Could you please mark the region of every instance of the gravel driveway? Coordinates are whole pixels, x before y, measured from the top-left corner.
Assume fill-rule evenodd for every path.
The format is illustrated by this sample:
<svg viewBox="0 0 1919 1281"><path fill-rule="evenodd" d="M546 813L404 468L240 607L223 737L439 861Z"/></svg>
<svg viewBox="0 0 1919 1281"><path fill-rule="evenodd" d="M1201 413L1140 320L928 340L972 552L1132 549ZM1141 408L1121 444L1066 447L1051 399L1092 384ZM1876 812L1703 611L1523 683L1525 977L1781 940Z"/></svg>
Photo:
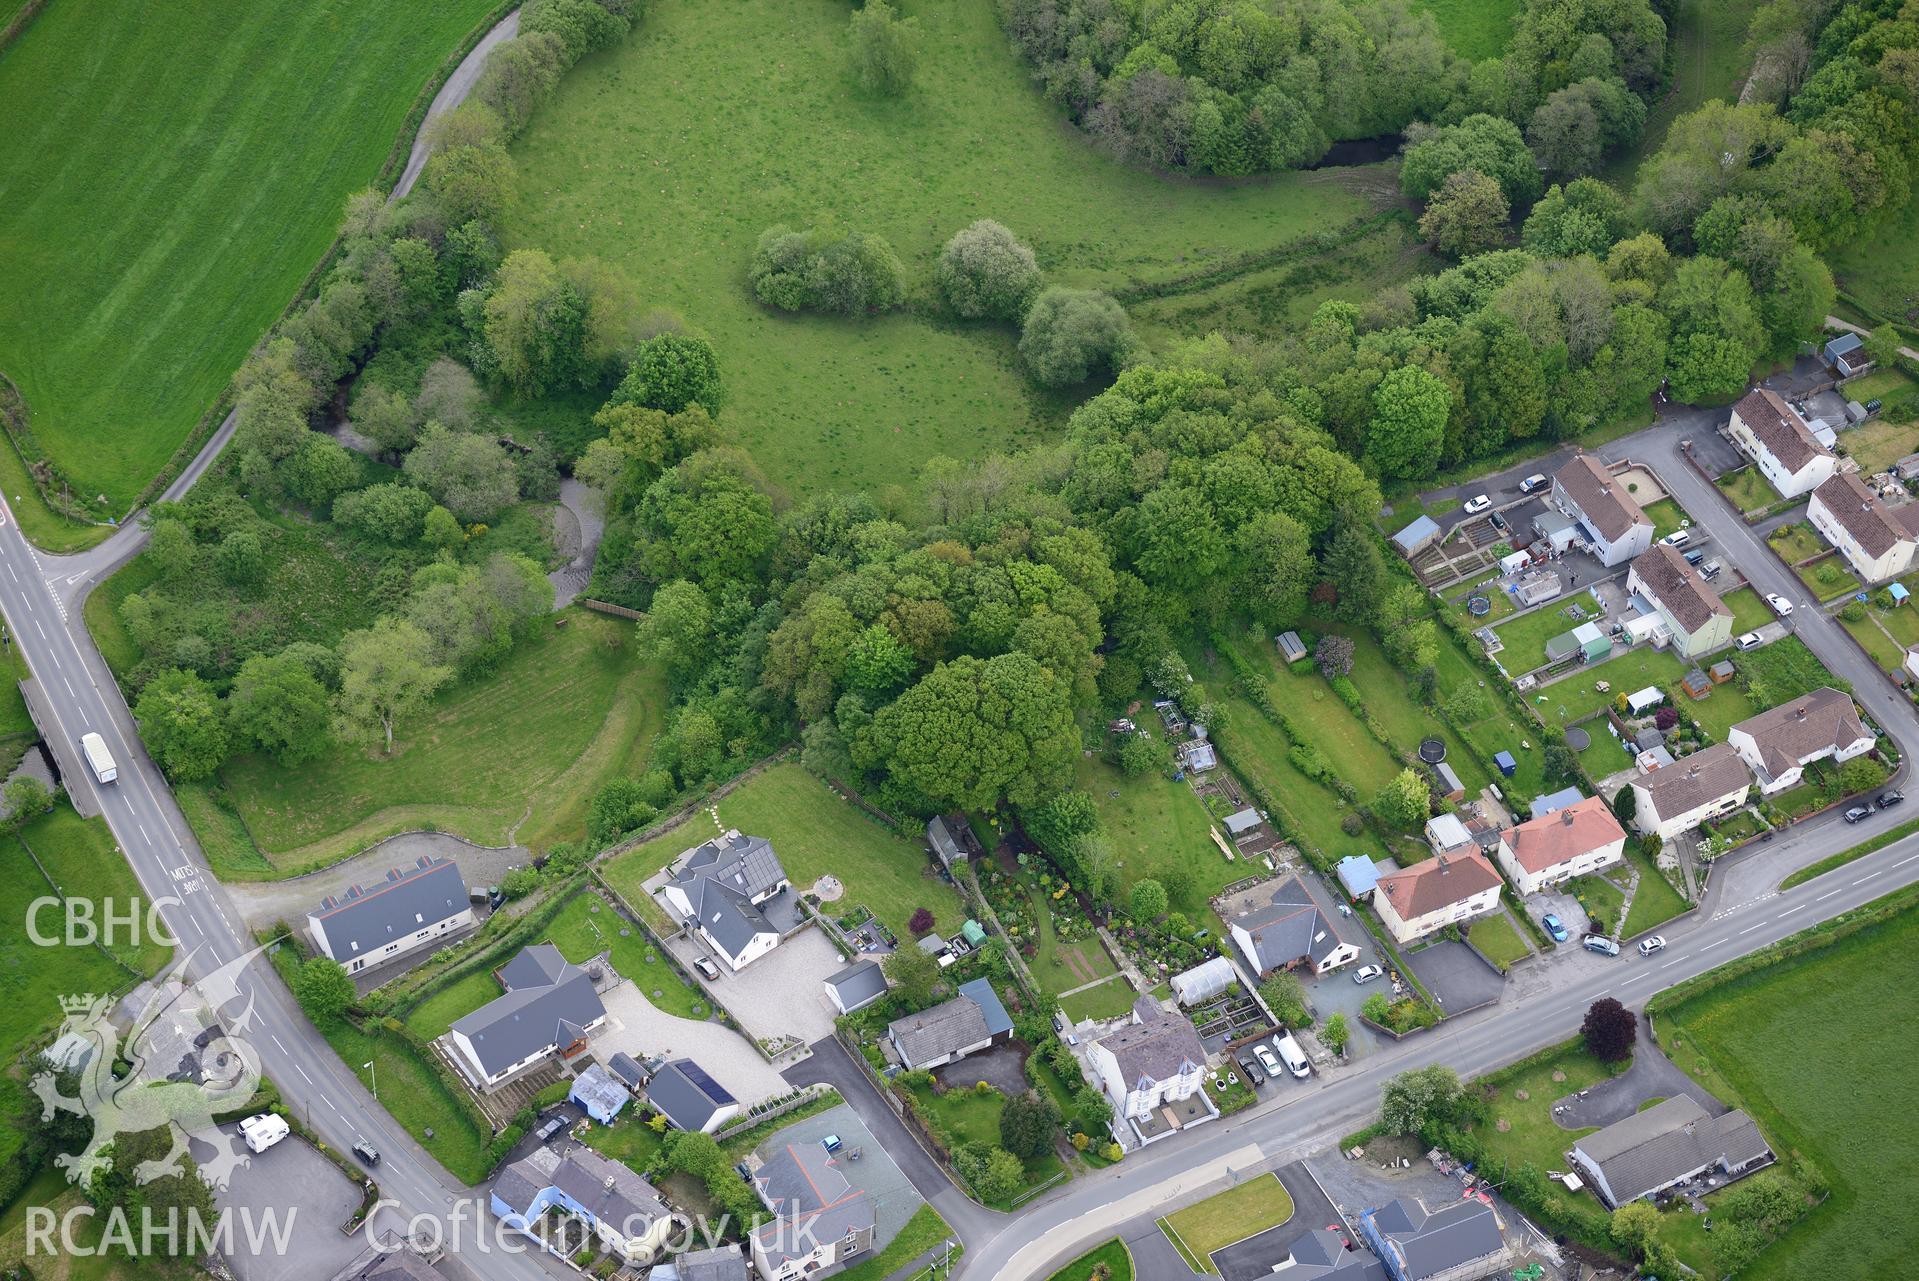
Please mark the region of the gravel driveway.
<svg viewBox="0 0 1919 1281"><path fill-rule="evenodd" d="M634 1057L691 1058L745 1107L791 1088L741 1034L717 1022L694 1021L667 1014L654 1007L629 980L601 994L609 1016L606 1028L592 1038L597 1055L602 1058L620 1050Z"/></svg>
<svg viewBox="0 0 1919 1281"><path fill-rule="evenodd" d="M380 883L390 868L411 868L423 856L449 859L459 866L468 886L496 884L509 866L530 861L531 853L524 846L481 847L444 833L418 832L398 834L340 863L305 876L270 882L222 882L249 929L262 928L282 919L299 926L327 894L338 895L355 883L370 888Z"/></svg>
<svg viewBox="0 0 1919 1281"><path fill-rule="evenodd" d="M699 980L717 1002L733 1015L749 1034L763 1041L786 1035L805 1045L834 1034L834 1013L826 998L822 981L848 964L819 928L810 926L782 942L769 953L736 972L723 962L714 962L722 975L718 980ZM695 973L693 958L713 955L704 940L682 934L668 940L667 947L689 973Z"/></svg>

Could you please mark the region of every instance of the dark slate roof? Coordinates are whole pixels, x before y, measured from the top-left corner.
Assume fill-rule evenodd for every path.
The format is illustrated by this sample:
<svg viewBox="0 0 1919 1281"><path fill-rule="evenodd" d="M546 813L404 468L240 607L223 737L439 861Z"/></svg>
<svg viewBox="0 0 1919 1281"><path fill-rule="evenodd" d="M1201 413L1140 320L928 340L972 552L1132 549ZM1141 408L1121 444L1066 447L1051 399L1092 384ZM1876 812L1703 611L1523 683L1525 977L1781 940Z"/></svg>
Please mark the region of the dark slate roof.
<svg viewBox="0 0 1919 1281"><path fill-rule="evenodd" d="M647 1077L645 1069L629 1055L623 1052L614 1052L607 1061L607 1069L618 1079L630 1088L636 1089L645 1084Z"/></svg>
<svg viewBox="0 0 1919 1281"><path fill-rule="evenodd" d="M455 1022L451 1028L466 1038L489 1076L525 1059L541 1047L569 1044L583 1036L587 1027L605 1017L605 1009L587 973L567 963L551 945L541 944L527 948L498 972L507 993Z"/></svg>
<svg viewBox="0 0 1919 1281"><path fill-rule="evenodd" d="M680 1059L668 1062L654 1075L647 1087L647 1101L678 1128L693 1132L701 1131L715 1114L724 1107L738 1104L736 1100L692 1060Z"/></svg>
<svg viewBox="0 0 1919 1281"><path fill-rule="evenodd" d="M925 830L929 844L943 863L948 865L966 858L966 852L953 835L944 817L936 816L927 822Z"/></svg>
<svg viewBox="0 0 1919 1281"><path fill-rule="evenodd" d="M757 934L779 932L754 905L784 883L787 877L770 843L763 837L745 836L734 829L685 853L672 880L686 895L698 924L730 955L738 956Z"/></svg>
<svg viewBox="0 0 1919 1281"><path fill-rule="evenodd" d="M669 1213L654 1186L625 1165L582 1146L569 1152L552 1175L552 1185L590 1212L598 1222L608 1224L628 1236L642 1236L650 1225Z"/></svg>
<svg viewBox="0 0 1919 1281"><path fill-rule="evenodd" d="M873 960L862 960L827 977L823 982L838 994L839 1003L848 1012L861 1008L879 999L887 992L888 986L881 967Z"/></svg>
<svg viewBox="0 0 1919 1281"><path fill-rule="evenodd" d="M443 860L430 860L407 871L391 870L386 881L368 891L355 884L341 901L309 914L309 921L320 921L335 960L343 961L377 951L388 944L468 910L467 888L456 864Z"/></svg>
<svg viewBox="0 0 1919 1281"><path fill-rule="evenodd" d="M803 1241L832 1242L862 1230L871 1231L876 1223L873 1203L864 1191L853 1187L819 1143L783 1144L754 1174L755 1185L763 1201L777 1215L793 1224L807 1223L806 1232L773 1221L762 1225L754 1234L762 1252L776 1265L809 1252L799 1246Z"/></svg>
<svg viewBox="0 0 1919 1281"><path fill-rule="evenodd" d="M1317 963L1344 942L1335 926L1319 911L1318 906L1297 876L1288 876L1275 887L1267 905L1236 914L1229 924L1244 929L1252 936L1256 962L1261 973L1309 958Z"/></svg>
<svg viewBox="0 0 1919 1281"><path fill-rule="evenodd" d="M1632 561L1631 570L1643 587L1689 635L1698 632L1718 616L1731 617L1733 612L1677 550L1662 542Z"/></svg>
<svg viewBox="0 0 1919 1281"><path fill-rule="evenodd" d="M371 1244L350 1263L332 1276L332 1281L444 1281L441 1274L411 1249L404 1246L397 1235L390 1230L382 1234L378 1247Z"/></svg>
<svg viewBox="0 0 1919 1281"><path fill-rule="evenodd" d="M739 956L757 934L778 932L749 898L728 885L700 876L685 886L695 917L701 926L729 955Z"/></svg>
<svg viewBox="0 0 1919 1281"><path fill-rule="evenodd" d="M1725 1159L1733 1167L1745 1166L1769 1150L1755 1123L1745 1112L1736 1110L1716 1118L1708 1116L1703 1107L1688 1095L1680 1094L1577 1141L1576 1149L1601 1170L1617 1204L1623 1204Z"/></svg>
<svg viewBox="0 0 1919 1281"><path fill-rule="evenodd" d="M1318 1227L1293 1243L1290 1249L1290 1266L1284 1270L1285 1281L1390 1281L1390 1276L1377 1259L1364 1249L1346 1250L1347 1239L1342 1233Z"/></svg>
<svg viewBox="0 0 1919 1281"><path fill-rule="evenodd" d="M1165 1010L1151 996L1141 995L1132 1006L1134 1021L1096 1042L1113 1055L1121 1075L1129 1090L1175 1077L1188 1068L1206 1064L1206 1054L1198 1034L1188 1020Z"/></svg>
<svg viewBox="0 0 1919 1281"><path fill-rule="evenodd" d="M923 1011L901 1017L889 1024L888 1035L909 1068L937 1060L1011 1030L1011 1019L988 979L976 979L962 985L956 997Z"/></svg>
<svg viewBox="0 0 1919 1281"><path fill-rule="evenodd" d="M671 1262L681 1281L748 1281L747 1261L738 1246L719 1246L711 1249L687 1252L674 1257Z"/></svg>
<svg viewBox="0 0 1919 1281"><path fill-rule="evenodd" d="M1403 1264L1397 1271L1408 1281L1420 1281L1501 1252L1505 1245L1494 1210L1476 1199L1461 1200L1430 1212L1415 1198L1402 1197L1370 1213L1375 1225Z"/></svg>

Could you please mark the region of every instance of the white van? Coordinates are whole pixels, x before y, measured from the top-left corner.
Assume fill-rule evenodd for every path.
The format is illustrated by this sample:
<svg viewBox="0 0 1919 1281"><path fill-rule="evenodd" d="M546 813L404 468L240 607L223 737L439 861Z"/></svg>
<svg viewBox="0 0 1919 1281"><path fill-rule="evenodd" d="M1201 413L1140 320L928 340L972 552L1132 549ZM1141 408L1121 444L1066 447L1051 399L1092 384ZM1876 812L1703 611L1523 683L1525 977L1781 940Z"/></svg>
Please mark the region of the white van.
<svg viewBox="0 0 1919 1281"><path fill-rule="evenodd" d="M89 731L81 736L81 745L89 766L100 784L113 783L117 777L117 767L100 733Z"/></svg>
<svg viewBox="0 0 1919 1281"><path fill-rule="evenodd" d="M1294 1077L1303 1079L1311 1075L1310 1063L1290 1031L1277 1038L1276 1045L1280 1056L1287 1068Z"/></svg>
<svg viewBox="0 0 1919 1281"><path fill-rule="evenodd" d="M262 1153L285 1138L289 1132L288 1122L281 1116L269 1113L263 1113L243 1119L240 1123L241 1132L248 1148L255 1153Z"/></svg>

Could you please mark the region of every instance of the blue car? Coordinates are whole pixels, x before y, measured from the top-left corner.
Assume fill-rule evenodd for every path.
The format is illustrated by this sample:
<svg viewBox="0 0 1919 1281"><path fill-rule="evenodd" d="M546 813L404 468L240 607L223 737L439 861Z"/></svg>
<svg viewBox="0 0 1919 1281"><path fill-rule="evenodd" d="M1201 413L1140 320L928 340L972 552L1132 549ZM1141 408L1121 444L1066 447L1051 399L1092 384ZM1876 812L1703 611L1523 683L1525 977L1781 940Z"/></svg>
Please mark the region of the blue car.
<svg viewBox="0 0 1919 1281"><path fill-rule="evenodd" d="M1552 939L1557 943L1563 943L1569 940L1569 933L1561 920L1554 913L1546 913L1542 920L1544 927Z"/></svg>

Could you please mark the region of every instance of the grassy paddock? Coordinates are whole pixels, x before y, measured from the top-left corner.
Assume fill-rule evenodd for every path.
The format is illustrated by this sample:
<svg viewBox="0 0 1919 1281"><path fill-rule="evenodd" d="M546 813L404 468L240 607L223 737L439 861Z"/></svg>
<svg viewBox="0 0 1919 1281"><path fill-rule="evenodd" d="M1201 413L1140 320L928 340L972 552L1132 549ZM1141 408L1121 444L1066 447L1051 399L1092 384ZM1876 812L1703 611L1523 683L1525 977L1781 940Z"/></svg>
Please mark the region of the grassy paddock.
<svg viewBox="0 0 1919 1281"><path fill-rule="evenodd" d="M1511 37L1513 20L1520 7L1516 0L1418 0L1413 7L1431 12L1448 44L1459 55L1475 62L1500 55L1505 49Z"/></svg>
<svg viewBox="0 0 1919 1281"><path fill-rule="evenodd" d="M1161 1227L1175 1247L1202 1271L1216 1273L1210 1255L1219 1249L1290 1220L1295 1206L1276 1176L1268 1172L1158 1220Z"/></svg>
<svg viewBox="0 0 1919 1281"><path fill-rule="evenodd" d="M179 446L330 244L347 194L374 181L414 100L443 58L492 8L493 0L424 0L403 7L362 0L320 6L216 0L171 11L164 22L112 0L62 0L43 11L8 52L0 84L0 118L17 122L0 160L0 277L0 348L32 411L32 432L85 496L106 495L105 510L119 515Z"/></svg>
<svg viewBox="0 0 1919 1281"><path fill-rule="evenodd" d="M401 724L393 757L355 746L340 746L294 771L260 755L240 758L224 768L220 777L234 811L277 874L345 856L395 831L434 826L492 846L503 844L517 827L521 840L543 845L580 834L585 803L604 780L640 764L662 714L664 695L654 675L625 648L607 644L623 636L624 623L576 610L563 630L545 625L519 644L495 672L453 686L410 725Z"/></svg>
<svg viewBox="0 0 1919 1281"><path fill-rule="evenodd" d="M846 910L863 903L898 934L907 935L907 922L919 906L932 910L938 930L949 933L964 917L957 891L933 875L931 861L922 849L875 821L794 762L771 766L717 802L721 826L770 839L794 886L804 891L825 874L839 878L845 887L845 899L828 910ZM683 851L716 834L711 819L702 811L691 820L620 855L604 866L605 880L636 906L646 897L641 883Z"/></svg>
<svg viewBox="0 0 1919 1281"><path fill-rule="evenodd" d="M1205 911L1208 897L1243 873L1239 864L1226 862L1208 834L1213 824L1201 801L1184 781L1176 782L1163 770L1131 778L1096 755L1080 757L1076 779L1077 786L1095 799L1103 828L1112 841L1121 885L1129 889L1136 880L1156 878L1175 866L1190 872L1190 891L1172 906L1191 914ZM1166 747L1159 724L1149 713L1141 727Z"/></svg>
<svg viewBox="0 0 1919 1281"><path fill-rule="evenodd" d="M773 481L794 490L886 486L909 476L931 455L965 457L1029 442L1057 425L1081 394L1036 394L1018 366L1011 327L953 323L937 316L928 281L938 247L976 217L1001 219L1031 244L1052 281L1162 294L1239 271L1306 236L1335 231L1371 214L1377 198L1349 189L1337 175L1283 175L1228 186L1167 179L1113 163L1060 121L1009 48L991 4L907 4L929 48L911 93L883 101L858 93L845 71L847 6L839 0L748 0L722 5L660 0L631 40L574 70L516 146L520 201L506 228L509 242L544 246L558 257L591 253L625 267L653 304L676 309L714 339L729 383L726 421ZM744 275L756 237L774 223L839 225L883 234L900 253L916 286L911 308L863 320L772 313L752 300Z"/></svg>

